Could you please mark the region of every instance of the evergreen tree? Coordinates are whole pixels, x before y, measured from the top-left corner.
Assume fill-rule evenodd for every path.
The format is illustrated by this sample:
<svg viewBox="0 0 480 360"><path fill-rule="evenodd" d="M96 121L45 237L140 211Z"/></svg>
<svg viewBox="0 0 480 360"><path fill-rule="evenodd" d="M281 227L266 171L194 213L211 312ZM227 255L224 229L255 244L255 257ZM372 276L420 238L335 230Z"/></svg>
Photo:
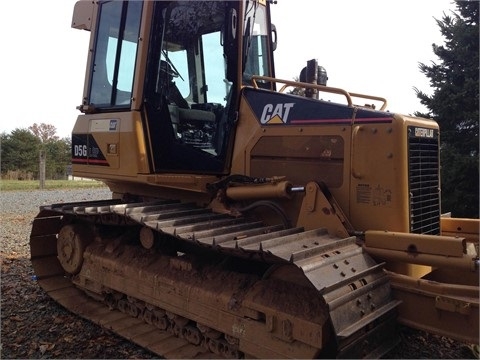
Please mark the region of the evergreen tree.
<svg viewBox="0 0 480 360"><path fill-rule="evenodd" d="M9 171L15 171L19 170L32 173L37 177L38 172L40 140L27 129L14 129L11 134L1 133L1 172L3 174Z"/></svg>
<svg viewBox="0 0 480 360"><path fill-rule="evenodd" d="M43 144L46 156L46 179L66 179L66 169L67 165L71 163L71 144L70 139L65 138L59 140L57 136L57 140L53 139Z"/></svg>
<svg viewBox="0 0 480 360"><path fill-rule="evenodd" d="M478 217L479 211L479 139L478 135L479 125L479 1L455 1L456 11L449 15L445 14L441 20L436 21L445 40L445 45L433 45L433 52L441 59L438 64L434 62L430 65L420 63L419 68L430 80L430 84L434 90L431 96L416 89L417 96L423 105L427 107L428 113L415 112L415 115L434 119L439 123L441 136L442 212L452 212L452 216L463 217Z"/></svg>

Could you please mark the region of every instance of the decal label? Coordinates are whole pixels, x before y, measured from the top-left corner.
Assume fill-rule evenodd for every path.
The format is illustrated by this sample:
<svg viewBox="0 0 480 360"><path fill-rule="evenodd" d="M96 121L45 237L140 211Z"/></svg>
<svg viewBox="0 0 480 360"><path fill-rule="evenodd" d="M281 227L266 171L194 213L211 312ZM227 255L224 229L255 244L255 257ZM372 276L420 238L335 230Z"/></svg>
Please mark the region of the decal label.
<svg viewBox="0 0 480 360"><path fill-rule="evenodd" d="M415 127L414 130L414 135L415 137L426 138L434 138L434 131L433 129L421 128Z"/></svg>
<svg viewBox="0 0 480 360"><path fill-rule="evenodd" d="M262 115L260 119L261 124L284 124L288 123L288 119L290 111L294 107L294 103L280 103L276 104L266 104L263 109Z"/></svg>
<svg viewBox="0 0 480 360"><path fill-rule="evenodd" d="M114 119L111 119L110 122L109 130L112 131L116 131L117 129L118 120Z"/></svg>
<svg viewBox="0 0 480 360"><path fill-rule="evenodd" d="M118 127L119 121L118 119L92 119L94 120L90 120L90 133L99 132L116 132L118 131Z"/></svg>
<svg viewBox="0 0 480 360"><path fill-rule="evenodd" d="M72 163L75 164L92 165L109 166L108 162L105 157L100 148L91 134L73 134L72 137Z"/></svg>
<svg viewBox="0 0 480 360"><path fill-rule="evenodd" d="M385 188L379 184L375 186L371 186L370 184L358 184L356 188L356 200L358 204L366 204L376 206L390 206L392 202L392 190L388 188Z"/></svg>
<svg viewBox="0 0 480 360"><path fill-rule="evenodd" d="M88 156L87 145L83 144L77 144L73 145L73 157L78 158L87 158Z"/></svg>
<svg viewBox="0 0 480 360"><path fill-rule="evenodd" d="M354 108L343 104L339 104L327 101L306 98L280 93L246 87L243 91L243 96L261 125L343 125L348 126L357 123L392 123L394 114L381 111L376 111L364 109L356 109L354 114Z"/></svg>
<svg viewBox="0 0 480 360"><path fill-rule="evenodd" d="M336 124L351 124L353 117L353 109L346 106L323 101L304 98L287 94L249 88L248 87L243 90L243 95L256 117L259 124L264 126L289 125L315 125L319 124L323 125Z"/></svg>

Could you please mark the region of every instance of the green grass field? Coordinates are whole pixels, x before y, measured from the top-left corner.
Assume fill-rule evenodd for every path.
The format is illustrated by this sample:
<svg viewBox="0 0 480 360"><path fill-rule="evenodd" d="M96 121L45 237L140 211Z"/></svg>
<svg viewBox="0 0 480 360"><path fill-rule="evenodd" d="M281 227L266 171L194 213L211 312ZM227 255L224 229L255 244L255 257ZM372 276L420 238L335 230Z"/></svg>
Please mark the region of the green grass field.
<svg viewBox="0 0 480 360"><path fill-rule="evenodd" d="M46 180L44 189L48 190L53 189L67 189L90 188L96 188L105 187L104 183L98 181L82 180ZM37 180L0 180L0 191L13 191L26 190L24 191L32 190L36 190L40 189L40 182Z"/></svg>

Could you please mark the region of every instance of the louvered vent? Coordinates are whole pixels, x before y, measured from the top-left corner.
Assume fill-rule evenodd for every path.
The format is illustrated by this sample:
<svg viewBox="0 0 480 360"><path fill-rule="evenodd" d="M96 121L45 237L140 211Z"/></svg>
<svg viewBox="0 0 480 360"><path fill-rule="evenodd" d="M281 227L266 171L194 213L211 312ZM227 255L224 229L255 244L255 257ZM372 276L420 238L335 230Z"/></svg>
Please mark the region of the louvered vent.
<svg viewBox="0 0 480 360"><path fill-rule="evenodd" d="M440 235L440 199L439 166L439 147L438 130L411 126L408 129L409 173L410 211L410 229L411 233Z"/></svg>

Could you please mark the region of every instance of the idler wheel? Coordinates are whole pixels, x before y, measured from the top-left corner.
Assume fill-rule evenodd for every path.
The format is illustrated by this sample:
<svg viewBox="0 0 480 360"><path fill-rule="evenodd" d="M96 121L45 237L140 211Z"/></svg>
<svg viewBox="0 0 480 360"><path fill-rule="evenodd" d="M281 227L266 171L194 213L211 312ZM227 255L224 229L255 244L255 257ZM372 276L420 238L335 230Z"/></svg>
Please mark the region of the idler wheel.
<svg viewBox="0 0 480 360"><path fill-rule="evenodd" d="M64 225L60 231L57 238L57 256L60 263L66 272L74 275L80 271L83 263L83 255L86 247L93 239L93 234L90 228L84 225L84 226L77 224Z"/></svg>

